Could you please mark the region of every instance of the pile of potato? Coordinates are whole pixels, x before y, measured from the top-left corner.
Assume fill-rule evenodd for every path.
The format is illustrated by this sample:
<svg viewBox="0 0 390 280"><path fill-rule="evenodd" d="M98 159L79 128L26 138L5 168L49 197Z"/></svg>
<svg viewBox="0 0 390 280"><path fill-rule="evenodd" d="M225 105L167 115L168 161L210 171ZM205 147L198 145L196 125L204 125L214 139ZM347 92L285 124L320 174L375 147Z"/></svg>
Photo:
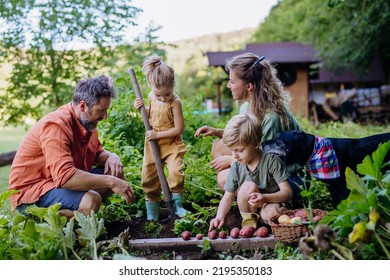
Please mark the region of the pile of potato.
<svg viewBox="0 0 390 280"><path fill-rule="evenodd" d="M277 222L280 224L292 224L299 225L309 221L306 210L304 209L299 209L301 210L297 210L294 215L291 215L283 214L278 217ZM310 220L317 223L323 217L316 215Z"/></svg>
<svg viewBox="0 0 390 280"><path fill-rule="evenodd" d="M249 238L255 236L262 237L260 238L268 237L269 233L269 229L267 227L263 226L257 229L257 230L252 226L247 226L240 229L238 227L234 227L234 228L230 230L230 237L234 239L240 238ZM208 238L211 239L215 239L219 238L221 239L225 239L229 236L227 232L224 230L218 231L214 229L208 232ZM191 238L191 233L187 230L182 232L181 236L183 240L190 240ZM199 233L194 237L198 240L202 240L203 238L203 234Z"/></svg>

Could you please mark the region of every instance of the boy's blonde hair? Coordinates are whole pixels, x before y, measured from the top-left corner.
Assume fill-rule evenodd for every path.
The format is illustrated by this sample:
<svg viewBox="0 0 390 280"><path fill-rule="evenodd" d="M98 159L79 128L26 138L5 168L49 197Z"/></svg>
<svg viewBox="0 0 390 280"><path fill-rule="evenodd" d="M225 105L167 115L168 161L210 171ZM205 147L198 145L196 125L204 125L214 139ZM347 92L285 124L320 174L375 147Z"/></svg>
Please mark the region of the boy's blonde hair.
<svg viewBox="0 0 390 280"><path fill-rule="evenodd" d="M223 143L228 147L239 144L240 145L251 145L251 144L256 146L260 143L262 135L262 129L261 124L257 117L253 114L249 112L245 112L245 113L232 117L227 124L224 130L223 137Z"/></svg>
<svg viewBox="0 0 390 280"><path fill-rule="evenodd" d="M159 89L164 88L174 88L175 84L175 76L174 69L162 61L162 58L156 55L146 58L143 64L143 71L146 76L148 82L150 86L153 86Z"/></svg>

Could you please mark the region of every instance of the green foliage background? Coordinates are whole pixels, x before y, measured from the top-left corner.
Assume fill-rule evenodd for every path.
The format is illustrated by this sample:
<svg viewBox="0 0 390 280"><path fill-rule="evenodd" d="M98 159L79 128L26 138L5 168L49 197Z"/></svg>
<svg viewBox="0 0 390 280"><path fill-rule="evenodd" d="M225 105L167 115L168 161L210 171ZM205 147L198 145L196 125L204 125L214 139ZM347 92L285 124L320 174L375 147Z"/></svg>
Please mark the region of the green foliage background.
<svg viewBox="0 0 390 280"><path fill-rule="evenodd" d="M385 0L315 0L283 0L271 10L269 15L256 31L253 37L253 41L258 42L296 41L311 44L315 47L324 65L332 69L337 69L343 67L362 73L368 70L374 57L379 57L388 75L390 62L390 40L388 35L390 31L390 2Z"/></svg>

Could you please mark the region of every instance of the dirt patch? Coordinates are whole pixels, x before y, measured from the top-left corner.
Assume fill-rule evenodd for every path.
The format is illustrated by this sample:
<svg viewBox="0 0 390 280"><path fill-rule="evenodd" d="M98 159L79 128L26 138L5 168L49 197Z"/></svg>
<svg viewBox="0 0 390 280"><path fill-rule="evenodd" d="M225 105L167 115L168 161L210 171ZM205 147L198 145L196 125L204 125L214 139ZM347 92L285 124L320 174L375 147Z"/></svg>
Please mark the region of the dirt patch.
<svg viewBox="0 0 390 280"><path fill-rule="evenodd" d="M156 236L156 231L150 231L150 222L145 219L145 217L137 218L130 221L114 221L105 223L106 231L105 238L108 239L118 236L123 232L126 231L128 235L128 239L171 238L179 237L174 232L174 219L168 219L167 213L162 212L160 215L160 221L154 225L158 227L158 236ZM185 260L206 259L221 259L221 252L216 252L206 251L201 248L195 251L165 251L159 252L143 251L129 252L133 255L147 259L153 260L166 259L181 259ZM240 227L241 221L241 217L238 209L232 209L228 214L226 218L224 227L230 230L234 227Z"/></svg>

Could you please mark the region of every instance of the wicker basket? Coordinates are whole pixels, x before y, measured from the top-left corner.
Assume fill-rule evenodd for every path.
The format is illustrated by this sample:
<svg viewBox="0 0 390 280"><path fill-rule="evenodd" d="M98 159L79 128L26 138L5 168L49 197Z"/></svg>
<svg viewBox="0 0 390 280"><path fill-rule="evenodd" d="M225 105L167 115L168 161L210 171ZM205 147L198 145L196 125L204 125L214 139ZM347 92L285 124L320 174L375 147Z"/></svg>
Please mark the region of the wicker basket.
<svg viewBox="0 0 390 280"><path fill-rule="evenodd" d="M313 222L305 222L301 224L279 224L278 219L281 215L285 214L289 216L293 215L294 216L296 212L303 209L296 209L294 210L286 210L270 219L270 224L272 232L274 235L275 239L283 242L290 243L296 242L309 231L308 225ZM313 216L317 216L324 217L327 212L319 209L313 209Z"/></svg>

